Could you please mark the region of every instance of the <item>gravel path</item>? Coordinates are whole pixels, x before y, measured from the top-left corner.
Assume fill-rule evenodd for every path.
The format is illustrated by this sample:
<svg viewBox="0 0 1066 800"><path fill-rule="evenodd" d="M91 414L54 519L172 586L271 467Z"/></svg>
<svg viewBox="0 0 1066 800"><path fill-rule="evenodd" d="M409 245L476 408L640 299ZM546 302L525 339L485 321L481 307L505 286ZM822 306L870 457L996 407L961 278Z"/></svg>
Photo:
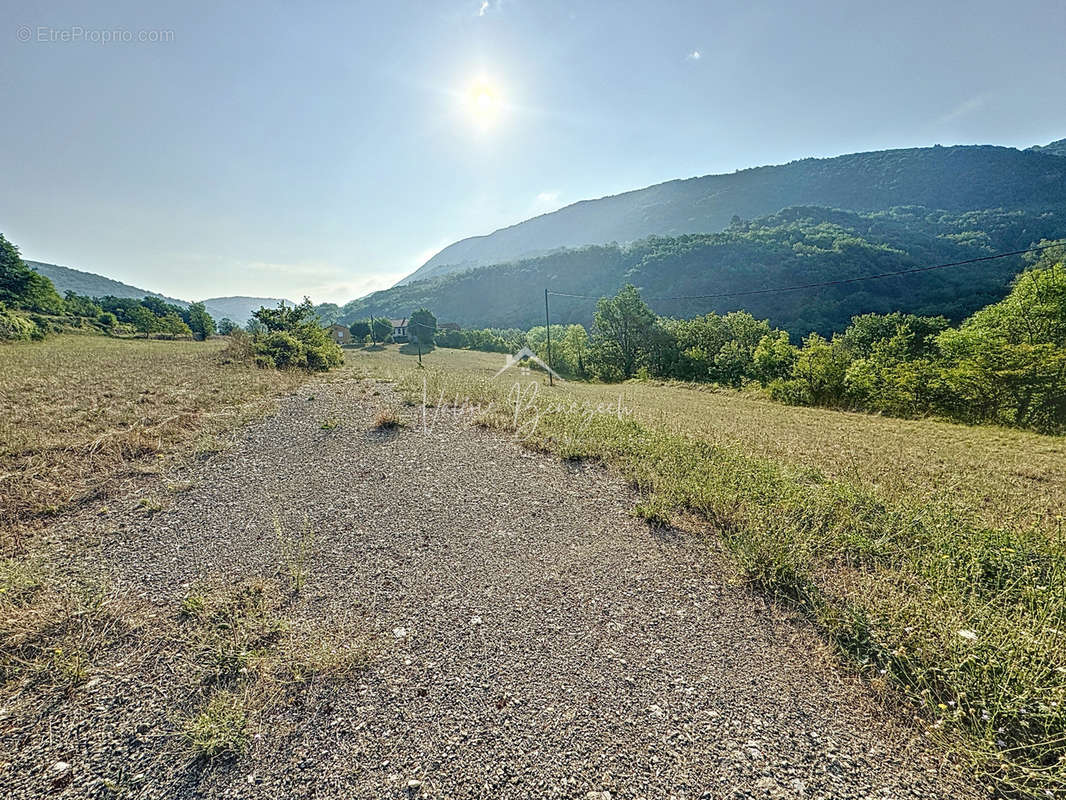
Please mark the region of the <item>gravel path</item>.
<svg viewBox="0 0 1066 800"><path fill-rule="evenodd" d="M810 628L731 585L713 549L693 537L654 531L628 513L636 498L624 484L598 468L571 465L525 450L501 436L448 417L426 434L387 387L351 380L314 386L283 402L278 414L248 429L238 447L193 471L194 488L178 496L173 507L148 519L131 508L109 516L106 531L89 513L56 533L57 547L71 548L71 557L107 565L116 584L169 625L189 584L229 582L276 568L274 515L288 531L308 522L315 535L307 585L294 615L323 625L357 629L371 646L371 666L350 681L312 681L298 703L269 712L248 755L227 764L203 764L181 756L174 734L181 698L180 654L145 636L125 647L64 707L0 710L0 788L10 797L35 797L53 789L68 796L399 798L876 798L977 796L919 739L840 670ZM370 432L372 418L389 405L411 423L396 434ZM102 534L87 552L71 544L89 530ZM62 782L54 771L59 761L70 765Z"/></svg>

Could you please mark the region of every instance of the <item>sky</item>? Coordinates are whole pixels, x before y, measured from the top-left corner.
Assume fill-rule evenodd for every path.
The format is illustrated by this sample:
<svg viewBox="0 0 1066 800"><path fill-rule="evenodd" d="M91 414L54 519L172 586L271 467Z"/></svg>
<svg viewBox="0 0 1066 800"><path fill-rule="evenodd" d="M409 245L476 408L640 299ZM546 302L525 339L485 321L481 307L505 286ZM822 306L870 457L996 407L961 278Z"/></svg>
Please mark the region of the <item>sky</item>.
<svg viewBox="0 0 1066 800"><path fill-rule="evenodd" d="M394 283L452 241L492 231L570 203L670 180L816 156L937 144L993 144L1026 147L1066 137L1066 68L1061 39L1066 27L1066 1L817 2L469 0L405 2L52 2L0 0L0 232L20 247L24 258L81 268L185 300L243 294L341 303Z"/></svg>

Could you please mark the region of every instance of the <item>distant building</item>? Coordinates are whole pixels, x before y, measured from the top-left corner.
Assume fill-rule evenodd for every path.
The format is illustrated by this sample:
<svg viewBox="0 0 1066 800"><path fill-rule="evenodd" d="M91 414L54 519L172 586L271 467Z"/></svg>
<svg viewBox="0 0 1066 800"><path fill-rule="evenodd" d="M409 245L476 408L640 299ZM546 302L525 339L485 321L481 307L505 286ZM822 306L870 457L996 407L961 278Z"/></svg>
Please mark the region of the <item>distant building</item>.
<svg viewBox="0 0 1066 800"><path fill-rule="evenodd" d="M453 322L446 322L444 323L439 323L437 327L439 331L440 330L448 330L457 331L461 330L460 324Z"/></svg>
<svg viewBox="0 0 1066 800"><path fill-rule="evenodd" d="M340 345L351 344L352 340L351 334L349 328L343 325L337 324L333 324L326 328L327 335L335 342Z"/></svg>
<svg viewBox="0 0 1066 800"><path fill-rule="evenodd" d="M408 339L407 318L401 319L391 319L390 322L393 328L392 337L395 342L406 342Z"/></svg>

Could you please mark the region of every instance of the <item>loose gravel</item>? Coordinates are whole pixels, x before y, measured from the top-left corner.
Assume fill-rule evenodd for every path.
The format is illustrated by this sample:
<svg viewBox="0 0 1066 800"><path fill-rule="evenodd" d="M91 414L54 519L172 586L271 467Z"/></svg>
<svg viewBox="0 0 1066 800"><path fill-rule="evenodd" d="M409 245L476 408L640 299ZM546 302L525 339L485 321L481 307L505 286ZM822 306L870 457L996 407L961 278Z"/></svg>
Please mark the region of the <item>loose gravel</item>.
<svg viewBox="0 0 1066 800"><path fill-rule="evenodd" d="M153 517L139 512L134 501L105 515L92 510L54 529L56 555L84 570L106 569L122 594L142 604L144 624L95 669L92 679L63 701L42 707L28 695L0 713L0 794L11 797L409 798L961 798L978 794L922 737L842 670L809 626L736 586L711 540L650 527L628 513L638 498L624 483L597 467L559 462L449 414L424 431L419 408L405 407L387 386L350 380L314 385L285 400L276 415L248 428L235 448L184 475L193 487ZM225 584L278 571L275 517L285 531L313 531L307 583L291 612L294 622L356 631L372 652L368 668L343 680L313 680L293 703L272 707L256 720L251 750L239 759L211 764L188 756L176 734L189 702L175 612L190 587ZM383 408L393 408L408 424L395 432L374 432L371 422Z"/></svg>

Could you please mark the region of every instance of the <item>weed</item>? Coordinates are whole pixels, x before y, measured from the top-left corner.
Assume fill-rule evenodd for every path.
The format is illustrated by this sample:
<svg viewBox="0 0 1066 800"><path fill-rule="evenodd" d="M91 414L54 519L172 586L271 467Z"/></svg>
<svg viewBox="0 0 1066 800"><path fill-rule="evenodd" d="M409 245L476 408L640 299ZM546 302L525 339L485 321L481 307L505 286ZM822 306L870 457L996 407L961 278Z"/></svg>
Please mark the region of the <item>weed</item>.
<svg viewBox="0 0 1066 800"><path fill-rule="evenodd" d="M204 708L185 723L182 730L183 738L196 755L208 760L237 757L244 753L249 743L247 732L248 711L243 698L239 693L219 691L213 694Z"/></svg>
<svg viewBox="0 0 1066 800"><path fill-rule="evenodd" d="M142 497L138 502L138 509L149 515L153 515L162 511L163 509L162 503L158 499L151 497Z"/></svg>
<svg viewBox="0 0 1066 800"><path fill-rule="evenodd" d="M0 591L0 686L14 684L44 692L52 690L66 691L85 681L96 658L119 641L130 630L118 596L104 585L82 585L60 589L45 580L35 568L23 566L9 560L3 563Z"/></svg>
<svg viewBox="0 0 1066 800"><path fill-rule="evenodd" d="M190 593L183 598L180 605L180 615L187 618L202 618L207 609L207 605L205 595L198 593Z"/></svg>
<svg viewBox="0 0 1066 800"><path fill-rule="evenodd" d="M340 427L340 422L336 420L331 419L323 421L319 427L323 430L332 430Z"/></svg>
<svg viewBox="0 0 1066 800"><path fill-rule="evenodd" d="M279 575L283 570L289 577L291 590L295 593L301 592L308 576L308 565L313 552L314 534L308 517L305 513L302 524L295 536L286 532L278 515L274 516L274 522L279 563Z"/></svg>
<svg viewBox="0 0 1066 800"><path fill-rule="evenodd" d="M382 431L388 431L395 430L405 425L404 421L391 409L384 409L377 414L371 426L373 430Z"/></svg>

